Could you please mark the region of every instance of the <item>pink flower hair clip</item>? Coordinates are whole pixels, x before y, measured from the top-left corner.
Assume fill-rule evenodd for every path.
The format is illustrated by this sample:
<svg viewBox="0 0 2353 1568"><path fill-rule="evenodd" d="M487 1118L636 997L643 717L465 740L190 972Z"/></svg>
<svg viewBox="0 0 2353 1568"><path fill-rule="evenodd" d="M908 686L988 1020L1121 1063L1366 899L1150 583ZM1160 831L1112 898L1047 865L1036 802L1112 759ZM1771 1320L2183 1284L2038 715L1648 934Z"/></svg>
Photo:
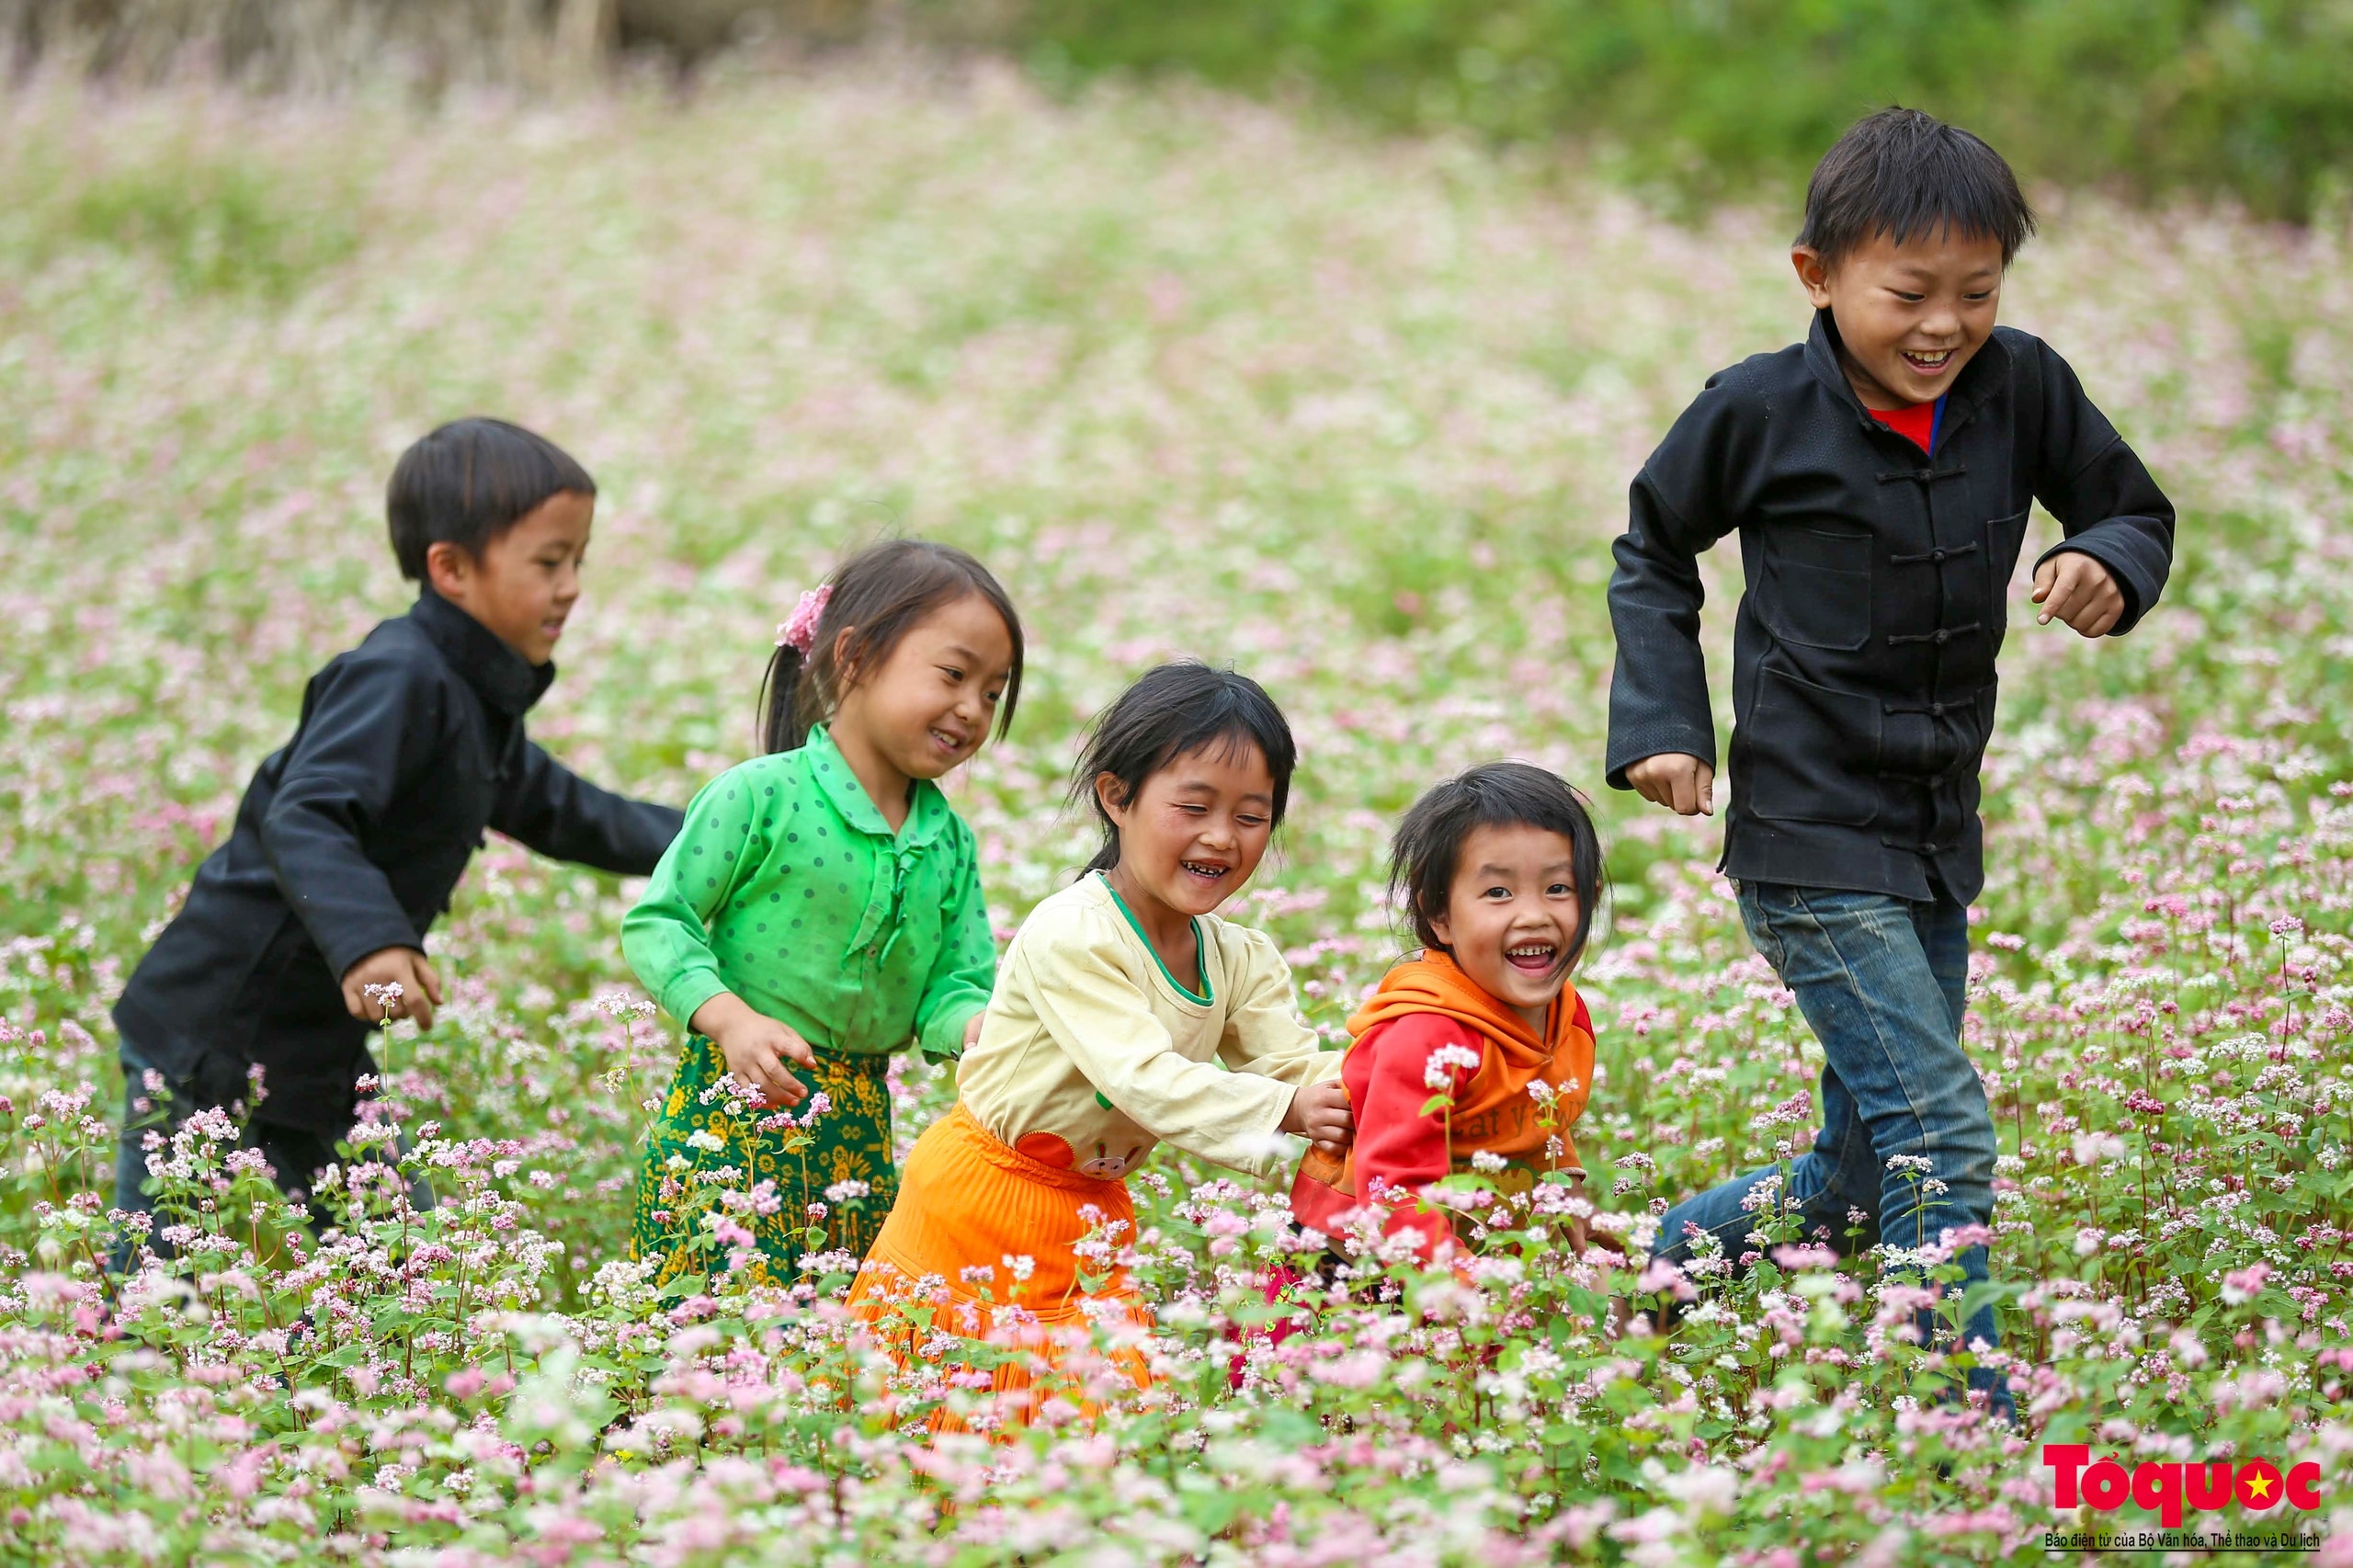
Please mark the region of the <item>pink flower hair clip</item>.
<svg viewBox="0 0 2353 1568"><path fill-rule="evenodd" d="M801 596L790 619L778 628L777 646L790 646L805 659L812 653L818 627L832 592L831 584L824 584Z"/></svg>

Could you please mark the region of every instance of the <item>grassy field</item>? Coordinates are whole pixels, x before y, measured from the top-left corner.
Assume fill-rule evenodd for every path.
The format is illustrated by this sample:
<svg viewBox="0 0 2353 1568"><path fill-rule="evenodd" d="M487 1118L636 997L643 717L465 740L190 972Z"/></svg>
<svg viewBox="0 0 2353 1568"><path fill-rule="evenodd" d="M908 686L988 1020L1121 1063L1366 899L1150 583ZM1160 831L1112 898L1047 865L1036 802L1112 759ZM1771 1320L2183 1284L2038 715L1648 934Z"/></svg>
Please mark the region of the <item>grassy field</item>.
<svg viewBox="0 0 2353 1568"><path fill-rule="evenodd" d="M1774 1153L1772 1108L1811 1086L1819 1051L1738 932L1713 839L1601 790L1608 551L1634 468L1709 371L1803 331L1779 209L1670 225L1601 187L1449 141L1382 143L1180 91L1041 104L1012 76L842 70L558 108L259 106L199 95L93 99L36 85L0 101L0 1444L1 1561L483 1562L1894 1562L2041 1558L2051 1528L2156 1528L2156 1512L2056 1513L2040 1445L2073 1441L2133 1463L2257 1457L2321 1465L2324 1506L2188 1515L2187 1528L2329 1535L2321 1561L2353 1563L2353 287L2343 236L2058 198L2008 283L2006 318L2053 341L2180 504L2183 551L2165 606L2128 640L2095 648L2012 611L1970 1035L2005 1131L1995 1259L2029 1432L1934 1403L1940 1369L1895 1333L1868 1265L1792 1253L1662 1335L1604 1333L1603 1299L1635 1280L1566 1254L1542 1218L1498 1217L1478 1292L1407 1278L1226 1374L1283 1227L1270 1198L1166 1155L1138 1184L1164 1375L1144 1403L994 1445L929 1447L911 1434L936 1391L894 1387L833 1308L842 1279L653 1300L622 1258L642 1100L668 1071L675 1033L637 1008L616 935L631 890L493 842L434 945L457 997L432 1035L388 1041L392 1083L446 1199L427 1221L362 1220L324 1247L275 1237L264 1184L191 1137L188 1168L216 1187L218 1240L117 1293L97 1278L118 1086L107 1007L323 661L407 600L384 543L381 490L400 448L445 417L497 412L562 440L603 487L588 592L532 733L589 776L674 802L753 746L754 694L777 620L845 548L890 530L953 540L993 564L1034 631L1021 724L957 784L1003 933L1084 858L1059 793L1080 724L1142 666L1172 653L1233 662L1286 704L1305 750L1291 824L1240 910L1287 945L1311 1018L1331 1029L1404 944L1375 894L1387 825L1421 787L1498 754L1546 761L1598 798L1618 897L1581 981L1601 1028L1602 1072L1578 1141L1634 1256L1666 1201ZM899 1083L906 1139L945 1105L949 1085L914 1068Z"/></svg>

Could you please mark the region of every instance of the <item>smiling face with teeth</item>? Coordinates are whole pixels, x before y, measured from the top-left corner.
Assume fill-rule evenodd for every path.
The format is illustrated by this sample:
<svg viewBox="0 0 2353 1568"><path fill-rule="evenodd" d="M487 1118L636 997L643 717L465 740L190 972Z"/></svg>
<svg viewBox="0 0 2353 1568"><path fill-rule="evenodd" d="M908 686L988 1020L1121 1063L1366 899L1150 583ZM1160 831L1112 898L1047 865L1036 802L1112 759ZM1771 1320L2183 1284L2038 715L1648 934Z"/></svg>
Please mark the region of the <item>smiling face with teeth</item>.
<svg viewBox="0 0 2353 1568"><path fill-rule="evenodd" d="M1191 920L1214 911L1245 885L1265 855L1275 822L1276 783L1264 754L1255 742L1232 738L1171 758L1146 777L1129 800L1118 775L1105 772L1095 780L1097 798L1118 834L1118 860L1105 874L1171 972L1182 978L1199 971Z"/></svg>
<svg viewBox="0 0 2353 1568"><path fill-rule="evenodd" d="M1888 411L1934 400L1947 392L1994 329L2004 271L2003 243L1995 236L1963 234L1945 226L1899 245L1881 232L1827 263L1812 246L1799 245L1790 253L1793 265L1813 307L1830 311L1845 350L1844 368L1850 384L1866 407Z"/></svg>
<svg viewBox="0 0 2353 1568"><path fill-rule="evenodd" d="M1443 913L1430 910L1428 926L1467 976L1522 1016L1541 1037L1548 1010L1565 984L1570 966L1561 960L1577 938L1581 906L1575 878L1575 847L1565 835L1522 823L1476 826L1463 839Z"/></svg>

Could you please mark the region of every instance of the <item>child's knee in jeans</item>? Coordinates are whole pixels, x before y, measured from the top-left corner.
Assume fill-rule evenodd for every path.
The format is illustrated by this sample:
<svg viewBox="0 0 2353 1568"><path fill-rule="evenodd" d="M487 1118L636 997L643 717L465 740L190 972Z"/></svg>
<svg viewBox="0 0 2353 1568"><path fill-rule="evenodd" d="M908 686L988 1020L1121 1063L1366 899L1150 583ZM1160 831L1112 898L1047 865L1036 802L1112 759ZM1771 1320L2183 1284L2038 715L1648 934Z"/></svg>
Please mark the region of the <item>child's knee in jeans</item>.
<svg viewBox="0 0 2353 1568"><path fill-rule="evenodd" d="M1964 1185L1989 1191L1995 1171L1999 1145L1990 1112L1979 1095L1973 1106L1958 1108L1923 1139L1915 1153L1930 1160L1933 1176L1950 1187Z"/></svg>

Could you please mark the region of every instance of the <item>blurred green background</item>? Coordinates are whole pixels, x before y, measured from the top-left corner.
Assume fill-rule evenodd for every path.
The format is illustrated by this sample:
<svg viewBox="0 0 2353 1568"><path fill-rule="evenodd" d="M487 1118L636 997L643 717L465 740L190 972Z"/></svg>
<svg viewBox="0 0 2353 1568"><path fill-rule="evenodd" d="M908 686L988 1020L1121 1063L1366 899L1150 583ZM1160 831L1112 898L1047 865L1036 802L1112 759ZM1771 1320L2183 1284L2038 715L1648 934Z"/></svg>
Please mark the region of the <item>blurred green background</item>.
<svg viewBox="0 0 2353 1568"><path fill-rule="evenodd" d="M1013 55L1050 87L1073 91L1108 74L1189 74L1220 85L1303 99L1392 130L1460 130L1527 146L1573 145L1597 165L1676 203L1693 204L1798 180L1844 124L1889 101L1925 108L1991 138L2031 182L2104 187L2135 199L2227 196L2259 217L2304 220L2343 200L2353 156L2353 0L0 0L0 44L17 66L66 54L99 74L159 75L199 59L267 85L319 85L393 72L426 93L481 79L541 85L639 60L654 70L706 70L762 49L808 53L852 44L986 50Z"/></svg>
<svg viewBox="0 0 2353 1568"><path fill-rule="evenodd" d="M1800 179L1847 122L1891 101L1927 109L1987 135L2030 180L2114 186L2141 198L2179 190L2231 193L2265 216L2303 217L2337 193L2353 143L2353 5L2311 0L1305 0L1279 6L1241 0L1035 0L1018 24L1022 47L1042 71L1083 74L1110 68L1190 69L1221 83L1262 88L1295 77L1388 124L1423 129L1451 125L1517 141L1566 134L1592 139L1602 164L1691 195L1720 196L1756 179Z"/></svg>

